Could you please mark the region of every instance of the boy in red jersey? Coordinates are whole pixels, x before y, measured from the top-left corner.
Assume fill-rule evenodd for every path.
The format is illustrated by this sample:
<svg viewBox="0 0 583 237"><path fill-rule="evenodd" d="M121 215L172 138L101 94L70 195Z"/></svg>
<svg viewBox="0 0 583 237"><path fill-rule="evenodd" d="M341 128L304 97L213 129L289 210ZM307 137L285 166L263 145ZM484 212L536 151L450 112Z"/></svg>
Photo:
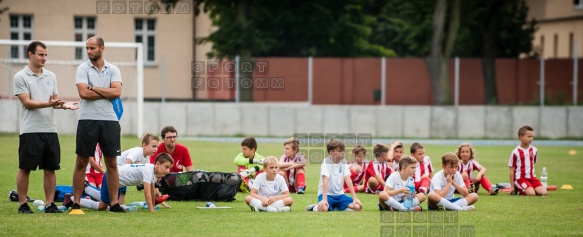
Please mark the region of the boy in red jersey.
<svg viewBox="0 0 583 237"><path fill-rule="evenodd" d="M538 195L543 196L547 196L547 191L540 181L536 178L534 165L537 161L537 148L531 145L530 145L534 137L534 129L528 125L521 127L518 131L518 136L521 144L513 150L509 160L508 165L510 168L510 180L511 186L509 194L513 194L516 189L521 195L532 196Z"/></svg>
<svg viewBox="0 0 583 237"><path fill-rule="evenodd" d="M375 158L368 166L366 170L365 177L365 183L367 186L365 192L368 193L378 194L384 190L386 178L390 175L392 170L389 164L390 160L388 160L388 152L389 148L382 144L376 144L373 149L373 151Z"/></svg>
<svg viewBox="0 0 583 237"><path fill-rule="evenodd" d="M366 170L370 162L366 158L366 149L362 145L358 145L353 148L352 153L354 160L348 163L351 175L350 178L352 182L355 192L363 192L365 189L364 182L363 182ZM344 184L345 193L350 193L347 184Z"/></svg>

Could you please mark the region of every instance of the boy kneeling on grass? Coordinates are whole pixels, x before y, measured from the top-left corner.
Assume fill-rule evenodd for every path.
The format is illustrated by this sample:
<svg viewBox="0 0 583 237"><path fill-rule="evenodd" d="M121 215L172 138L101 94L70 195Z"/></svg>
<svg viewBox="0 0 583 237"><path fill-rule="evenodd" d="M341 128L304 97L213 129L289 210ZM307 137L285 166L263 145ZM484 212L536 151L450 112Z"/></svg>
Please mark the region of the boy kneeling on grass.
<svg viewBox="0 0 583 237"><path fill-rule="evenodd" d="M443 207L447 210L466 211L476 209L472 204L478 201L478 195L475 193L469 193L461 175L457 169L459 160L456 154L452 152L448 152L442 156L442 170L436 173L431 180L430 191L428 197L428 210L438 210L439 207ZM454 191L456 190L463 196L458 198L454 198Z"/></svg>
<svg viewBox="0 0 583 237"><path fill-rule="evenodd" d="M166 153L161 153L156 157L155 164L127 164L122 166L118 166L119 180L119 188L130 186L134 186L143 183L144 185L144 196L150 213L155 211L154 207L156 202L155 185L155 181L163 177L168 174L174 162L171 156ZM72 206L73 211L80 212L81 206L97 210L106 210L110 203L109 191L106 180L107 176L107 171L103 178L103 183L100 194L100 202L93 201L88 199L82 199L80 204L73 204L73 197L69 195L65 195L65 199L63 205L67 207ZM126 212L118 203L108 208L112 212ZM93 197L98 199L99 195L93 195L89 194Z"/></svg>
<svg viewBox="0 0 583 237"><path fill-rule="evenodd" d="M256 177L251 188L250 195L245 198L246 203L250 206L253 211L257 212L261 211L274 212L290 212L290 207L293 203L293 200L290 196L288 187L283 176L278 175L278 162L276 158L272 156L268 156L263 160L264 171L256 176Z"/></svg>

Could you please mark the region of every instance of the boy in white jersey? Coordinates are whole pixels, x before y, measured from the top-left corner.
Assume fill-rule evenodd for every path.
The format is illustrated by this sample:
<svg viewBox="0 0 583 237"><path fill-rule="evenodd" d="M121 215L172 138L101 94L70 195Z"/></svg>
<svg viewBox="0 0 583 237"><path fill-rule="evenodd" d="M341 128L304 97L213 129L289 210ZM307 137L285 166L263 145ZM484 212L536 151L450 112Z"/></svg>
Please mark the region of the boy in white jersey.
<svg viewBox="0 0 583 237"><path fill-rule="evenodd" d="M534 129L529 126L523 126L518 131L518 136L521 144L513 150L509 160L508 165L510 168L510 180L511 186L509 194L514 193L514 191L518 191L521 195L532 196L538 195L543 196L547 196L547 191L540 181L536 178L534 165L537 161L537 148L531 145L534 135Z"/></svg>
<svg viewBox="0 0 583 237"><path fill-rule="evenodd" d="M156 202L155 187L155 182L169 173L174 161L170 155L166 153L160 153L156 158L155 164L128 164L118 167L119 175L119 187L135 186L136 185L142 183L144 184L144 196L150 213L155 211L154 207ZM110 197L107 182L104 182L100 193L88 192L88 189L85 189L88 194L101 201L97 202L86 199L81 199L81 206L87 208L98 210L106 210L110 203ZM110 207L110 210L114 208L119 210L115 212L124 212L123 208L118 203ZM63 205L69 207L72 203L73 196L64 200ZM107 171L102 179L106 181L107 175Z"/></svg>
<svg viewBox="0 0 583 237"><path fill-rule="evenodd" d="M475 208L472 204L478 201L478 195L475 193L469 193L464 183L461 175L457 170L459 160L456 154L452 152L448 152L442 156L442 170L436 173L431 180L430 191L428 197L428 210L437 210L439 206L449 210L463 211L474 210ZM463 196L459 198L454 198L454 191L456 190Z"/></svg>
<svg viewBox="0 0 583 237"><path fill-rule="evenodd" d="M299 194L304 194L306 186L305 173L305 166L307 163L307 161L303 155L298 153L299 151L299 141L295 138L292 137L284 142L284 155L282 155L279 161L279 174L284 177L290 191Z"/></svg>
<svg viewBox="0 0 583 237"><path fill-rule="evenodd" d="M142 147L135 147L122 152L120 156L117 156L117 165L120 166L127 164L148 164L150 161L150 155L154 154L158 149L159 137L149 133L143 136L142 143ZM121 187L119 200L120 205L123 205L125 202L125 195L127 191L127 187Z"/></svg>
<svg viewBox="0 0 583 237"><path fill-rule="evenodd" d="M369 162L366 158L366 150L363 145L358 145L353 148L352 153L354 160L349 162L348 164L351 174L350 178L352 182L354 191L357 192L364 192L365 188L364 182L365 174L369 164ZM350 193L347 184L344 184L344 193Z"/></svg>
<svg viewBox="0 0 583 237"><path fill-rule="evenodd" d="M278 162L276 158L272 156L264 157L264 164L263 162L264 171L258 175L256 177L251 188L250 195L245 198L246 203L250 206L253 211L257 212L261 211L274 212L290 212L290 207L293 203L293 200L290 196L290 192L283 176L278 175Z"/></svg>
<svg viewBox="0 0 583 237"><path fill-rule="evenodd" d="M337 210L340 211L360 211L362 208L362 204L357 198L350 177L351 174L344 156L345 145L339 140L335 139L331 139L327 145L327 150L329 157L325 158L321 166L318 190L318 203L310 205L305 209L309 211L324 212ZM346 183L351 194L352 198L344 194L343 184Z"/></svg>
<svg viewBox="0 0 583 237"><path fill-rule="evenodd" d="M417 193L414 198L411 208L406 208L403 204L405 197L411 194L410 190L406 186L409 178L414 176L417 161L409 156L400 157L399 165L400 169L389 176L386 181L386 185L384 191L379 194L379 208L381 211L386 210L411 211L420 211L423 209L418 205L425 200L425 193Z"/></svg>

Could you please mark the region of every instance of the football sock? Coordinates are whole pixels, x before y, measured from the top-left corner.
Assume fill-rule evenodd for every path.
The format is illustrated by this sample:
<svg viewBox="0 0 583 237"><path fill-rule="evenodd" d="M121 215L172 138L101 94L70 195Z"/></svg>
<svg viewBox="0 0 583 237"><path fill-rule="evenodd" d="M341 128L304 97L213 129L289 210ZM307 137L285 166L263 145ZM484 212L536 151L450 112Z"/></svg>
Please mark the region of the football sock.
<svg viewBox="0 0 583 237"><path fill-rule="evenodd" d="M297 176L298 188L301 187L305 187L305 174L303 173L298 173Z"/></svg>
<svg viewBox="0 0 583 237"><path fill-rule="evenodd" d="M250 201L249 205L258 209L262 211L266 211L266 207L263 206L261 201L258 199L254 198Z"/></svg>
<svg viewBox="0 0 583 237"><path fill-rule="evenodd" d="M99 201L101 201L101 194L100 190L90 185L89 185L85 187L84 192L93 198Z"/></svg>
<svg viewBox="0 0 583 237"><path fill-rule="evenodd" d="M422 192L427 193L429 190L428 186L429 188L430 182L431 182L429 178L422 178L420 186L420 190L424 189L422 190L424 191Z"/></svg>
<svg viewBox="0 0 583 237"><path fill-rule="evenodd" d="M471 182L469 178L464 181L466 187L469 187Z"/></svg>
<svg viewBox="0 0 583 237"><path fill-rule="evenodd" d="M467 200L464 198L460 198L460 199L452 204L457 205L459 206L462 207L468 206Z"/></svg>
<svg viewBox="0 0 583 237"><path fill-rule="evenodd" d="M405 206L394 199L395 198L389 197L389 199L384 202L384 203L390 207L392 207L400 211L404 211L408 210L404 207Z"/></svg>
<svg viewBox="0 0 583 237"><path fill-rule="evenodd" d="M272 207L278 209L276 208L281 208L285 206L283 202L283 200L279 200L269 205L268 207Z"/></svg>
<svg viewBox="0 0 583 237"><path fill-rule="evenodd" d="M100 203L92 200L91 200L83 198L80 201L80 205L85 208L89 208L91 209L98 210L99 204Z"/></svg>
<svg viewBox="0 0 583 237"><path fill-rule="evenodd" d="M487 178L483 176L480 181L481 185L486 189L486 191L490 192L492 188L492 186L490 182Z"/></svg>
<svg viewBox="0 0 583 237"><path fill-rule="evenodd" d="M439 202L437 205L441 206L448 210L456 210L458 211L462 209L461 206L456 205L447 200L448 199L441 198Z"/></svg>

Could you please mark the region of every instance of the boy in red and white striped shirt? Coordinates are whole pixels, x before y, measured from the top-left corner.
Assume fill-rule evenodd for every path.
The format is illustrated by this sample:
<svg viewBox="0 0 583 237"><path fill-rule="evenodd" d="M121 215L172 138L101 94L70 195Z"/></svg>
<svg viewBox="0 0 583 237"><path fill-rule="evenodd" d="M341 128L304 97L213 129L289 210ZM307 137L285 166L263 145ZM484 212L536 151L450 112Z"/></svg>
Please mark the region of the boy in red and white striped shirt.
<svg viewBox="0 0 583 237"><path fill-rule="evenodd" d="M429 188L431 181L433 169L431 162L430 157L425 155L424 147L419 143L413 143L410 148L411 156L417 160L416 170L414 178L415 184L415 188L417 192L427 194L429 190Z"/></svg>
<svg viewBox="0 0 583 237"><path fill-rule="evenodd" d="M521 143L513 150L509 160L508 165L510 168L510 176L511 186L509 194L513 194L516 189L521 195L532 196L538 195L547 196L547 191L540 181L536 178L535 171L535 164L537 161L537 148L530 145L534 137L534 129L527 125L522 127L518 131L518 136Z"/></svg>
<svg viewBox="0 0 583 237"><path fill-rule="evenodd" d="M279 174L284 178L290 192L295 192L298 194L304 194L306 187L305 168L307 161L303 155L298 153L300 143L296 138L292 137L284 142L284 154L280 158L278 165L279 165Z"/></svg>
<svg viewBox="0 0 583 237"><path fill-rule="evenodd" d="M365 189L365 193L377 194L383 191L385 186L385 181L391 173L392 171L390 164L391 160L389 160L388 153L389 148L382 144L376 144L373 148L374 160L370 162L366 169L365 178L365 185L367 185Z"/></svg>
<svg viewBox="0 0 583 237"><path fill-rule="evenodd" d="M366 158L366 149L362 145L358 145L353 148L352 153L354 160L349 162L348 165L351 174L350 178L352 181L355 193L358 192L363 192L365 188L364 183L364 177L369 164L369 162ZM344 189L346 193L351 193L346 183L344 185Z"/></svg>
<svg viewBox="0 0 583 237"><path fill-rule="evenodd" d="M101 188L103 176L105 172L103 168L101 160L103 158L99 143L98 145L97 143L95 152L93 157L89 157L89 164L87 165L86 172L86 180L89 184L94 186L98 188Z"/></svg>

